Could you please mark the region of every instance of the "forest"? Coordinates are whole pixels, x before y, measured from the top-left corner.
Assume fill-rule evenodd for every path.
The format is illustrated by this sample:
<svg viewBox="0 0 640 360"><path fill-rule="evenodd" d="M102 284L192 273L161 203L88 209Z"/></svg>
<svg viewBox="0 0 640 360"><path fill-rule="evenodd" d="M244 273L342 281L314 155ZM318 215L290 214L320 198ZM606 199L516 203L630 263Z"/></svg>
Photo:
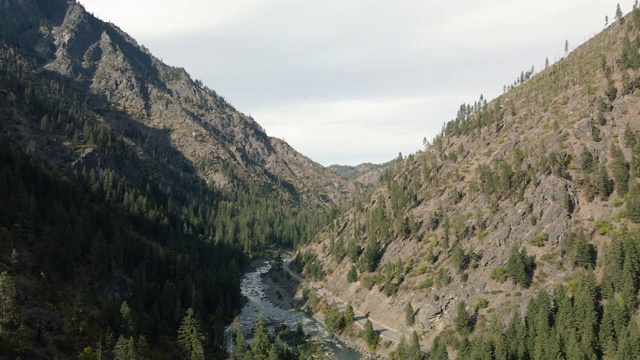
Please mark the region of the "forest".
<svg viewBox="0 0 640 360"><path fill-rule="evenodd" d="M231 190L214 189L196 176L189 161L172 153L151 159L142 157L139 150L153 152L157 145L149 144L139 135L143 128L133 124L123 131L116 131L78 101L74 88L63 82L39 74L20 49L5 38L0 46L0 97L2 116L0 142L0 228L0 352L11 358L37 353L46 356L83 354L85 360L110 355L117 359L132 358L171 358L184 352L177 332L184 320L202 330L202 337L194 336L210 356L224 356L221 350L224 326L231 322L241 305L239 279L246 262L271 247L293 247L303 242L336 215L335 207L315 208L283 199L254 185L239 183ZM82 151L93 151L105 165L75 165L71 160ZM69 150L65 164L54 165L43 159L43 153ZM30 148L24 134L30 134L38 149Z"/></svg>

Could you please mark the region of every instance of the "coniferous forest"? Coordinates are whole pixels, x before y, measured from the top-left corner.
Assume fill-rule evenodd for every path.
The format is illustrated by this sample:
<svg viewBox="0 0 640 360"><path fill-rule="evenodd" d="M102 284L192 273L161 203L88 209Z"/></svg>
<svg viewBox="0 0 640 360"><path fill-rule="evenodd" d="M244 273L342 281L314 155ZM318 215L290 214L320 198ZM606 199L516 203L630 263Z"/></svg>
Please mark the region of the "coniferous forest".
<svg viewBox="0 0 640 360"><path fill-rule="evenodd" d="M115 128L79 100L80 95L72 82L37 70L38 60L29 59L34 54L9 32L0 37L0 271L0 358L19 358L32 356L130 359L173 358L194 353L189 341L200 344L208 356L223 356L223 330L229 325L242 304L239 288L240 276L248 260L273 247L295 247L328 222L336 210L329 206L321 208L306 206L249 182L236 181L233 188L216 189L199 178L190 161L149 141L143 134L152 131L131 120L125 127ZM76 160L83 153L96 154L97 162Z"/></svg>
<svg viewBox="0 0 640 360"><path fill-rule="evenodd" d="M259 316L250 345L234 319L243 304L239 279L252 261L286 249L298 250L293 265L309 281L342 297L344 310L309 288L303 289L304 309L320 317L328 330L361 342L363 350L380 351L394 359L421 359L426 348L430 359L640 359L639 297L640 283L640 143L640 8L623 17L621 12L603 32L571 53L566 41L564 58L539 70L527 70L495 100L480 99L472 105L461 105L457 115L422 151L379 166L335 167L346 175L359 178L366 167L380 175L376 186L361 194L363 186L322 168L278 139L270 138L251 117L238 112L226 100L179 68L167 66L114 25L100 21L73 0L0 0L0 359L186 359L225 358L225 329L233 328L234 359L294 359L307 357L297 345L307 342L301 327L281 329L276 340L269 335L264 317ZM374 324L401 331L397 344L375 332Z"/></svg>

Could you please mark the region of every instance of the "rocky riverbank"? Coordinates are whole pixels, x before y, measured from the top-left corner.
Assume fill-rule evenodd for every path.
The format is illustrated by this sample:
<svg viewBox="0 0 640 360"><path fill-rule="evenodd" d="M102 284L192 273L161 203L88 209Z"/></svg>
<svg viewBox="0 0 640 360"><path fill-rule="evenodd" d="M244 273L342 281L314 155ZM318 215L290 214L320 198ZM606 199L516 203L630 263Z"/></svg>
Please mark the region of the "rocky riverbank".
<svg viewBox="0 0 640 360"><path fill-rule="evenodd" d="M328 304L322 300L316 303L310 304L305 301L303 286L300 282L292 277L282 268L281 264L274 264L269 271L261 275L265 284L267 285L266 293L268 300L280 308L290 310L304 310L320 323L324 324L324 310ZM354 324L348 329L344 329L340 334L332 334L345 345L361 354L363 359L388 359L391 351L395 349L395 343L384 338L380 338L379 344L375 353L371 352L363 339L359 335L362 330L362 326L358 324ZM312 308L308 307L312 304Z"/></svg>

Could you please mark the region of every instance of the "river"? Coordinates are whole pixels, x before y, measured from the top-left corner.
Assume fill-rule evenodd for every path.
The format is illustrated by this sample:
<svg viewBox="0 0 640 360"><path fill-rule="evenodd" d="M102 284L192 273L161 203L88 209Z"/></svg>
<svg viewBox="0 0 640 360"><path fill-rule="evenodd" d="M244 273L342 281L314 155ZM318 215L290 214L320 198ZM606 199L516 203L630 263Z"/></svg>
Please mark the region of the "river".
<svg viewBox="0 0 640 360"><path fill-rule="evenodd" d="M343 344L324 328L322 324L318 322L310 316L303 312L298 310L286 310L278 307L269 300L266 294L266 285L263 279L262 275L268 272L271 266L268 264L263 264L243 275L241 282L241 293L247 300L247 304L243 307L239 316L241 329L246 336L252 332L257 320L259 313L262 313L268 326L273 328L273 325L283 323L289 327L295 329L297 323L301 322L305 334L315 337L321 341L325 350L326 354L336 359L343 359L348 360L363 359L362 355ZM228 327L226 331L227 345L228 350L230 347L231 330Z"/></svg>

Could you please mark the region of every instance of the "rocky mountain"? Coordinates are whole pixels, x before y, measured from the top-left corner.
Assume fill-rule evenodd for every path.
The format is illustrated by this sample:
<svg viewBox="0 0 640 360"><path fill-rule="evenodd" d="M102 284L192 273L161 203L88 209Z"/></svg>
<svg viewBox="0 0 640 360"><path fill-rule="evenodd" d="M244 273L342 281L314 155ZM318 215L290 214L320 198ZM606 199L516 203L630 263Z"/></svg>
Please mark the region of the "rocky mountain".
<svg viewBox="0 0 640 360"><path fill-rule="evenodd" d="M357 202L318 237L299 251L298 259L308 277L317 279L324 287L378 323L403 333L408 340L414 330L423 346L434 347L441 357L444 343L450 354L468 358L473 343L495 355L509 334L499 335L511 320L514 330L534 324L532 318L519 319L525 312L538 310L527 305L544 292L556 297L556 311L565 294L576 310L582 294L579 289L614 289L599 295L591 290L586 297L592 305L591 333L597 333L611 314L604 310L614 297L626 305L628 326L638 326L634 300L638 293L636 271L622 269L623 254L629 262L636 250L621 250L622 239L637 235L640 218L640 45L640 12L635 10L548 68L519 80L502 95L488 103L483 99L461 107L455 119L449 122L426 150L388 168L382 176L383 184ZM559 333L558 353L571 354L570 344L582 344L584 317L574 319L575 329L563 322L555 322L555 313L549 312L548 334ZM622 351L620 331L608 346L595 340L580 350L598 357ZM619 283L611 286L612 266L629 278L626 303ZM533 336L513 358L535 353ZM548 338L541 343L556 344Z"/></svg>
<svg viewBox="0 0 640 360"><path fill-rule="evenodd" d="M370 187L375 187L378 183L380 176L386 168L392 165L395 161L390 161L382 164L364 163L356 166L342 165L335 164L328 167L340 175Z"/></svg>
<svg viewBox="0 0 640 360"><path fill-rule="evenodd" d="M307 158L282 141L268 136L263 128L250 117L235 110L223 97L190 76L184 69L167 66L115 25L102 22L86 12L82 6L74 1L59 0L49 1L7 1L0 3L0 32L6 40L30 51L29 56L33 61L31 70L73 91L75 103L85 106L95 112L100 121L140 146L147 156L164 158L170 164L175 156L185 157L192 165L192 171L209 184L217 188L231 188L238 182L260 186L265 191L272 191L293 201L314 204L334 204L352 197L358 191L355 185ZM97 161L93 152L89 150L76 155L74 162L83 164ZM48 151L49 156L57 155Z"/></svg>
<svg viewBox="0 0 640 360"><path fill-rule="evenodd" d="M303 242L335 217L339 203L348 203L361 187L312 161L280 140L269 137L253 119L235 110L223 98L179 68L168 67L114 25L99 21L72 0L0 0L0 359L101 358L173 359L194 351L207 358L225 358L223 333L241 305L240 276L246 260L274 247L291 247ZM191 338L176 338L180 328Z"/></svg>

